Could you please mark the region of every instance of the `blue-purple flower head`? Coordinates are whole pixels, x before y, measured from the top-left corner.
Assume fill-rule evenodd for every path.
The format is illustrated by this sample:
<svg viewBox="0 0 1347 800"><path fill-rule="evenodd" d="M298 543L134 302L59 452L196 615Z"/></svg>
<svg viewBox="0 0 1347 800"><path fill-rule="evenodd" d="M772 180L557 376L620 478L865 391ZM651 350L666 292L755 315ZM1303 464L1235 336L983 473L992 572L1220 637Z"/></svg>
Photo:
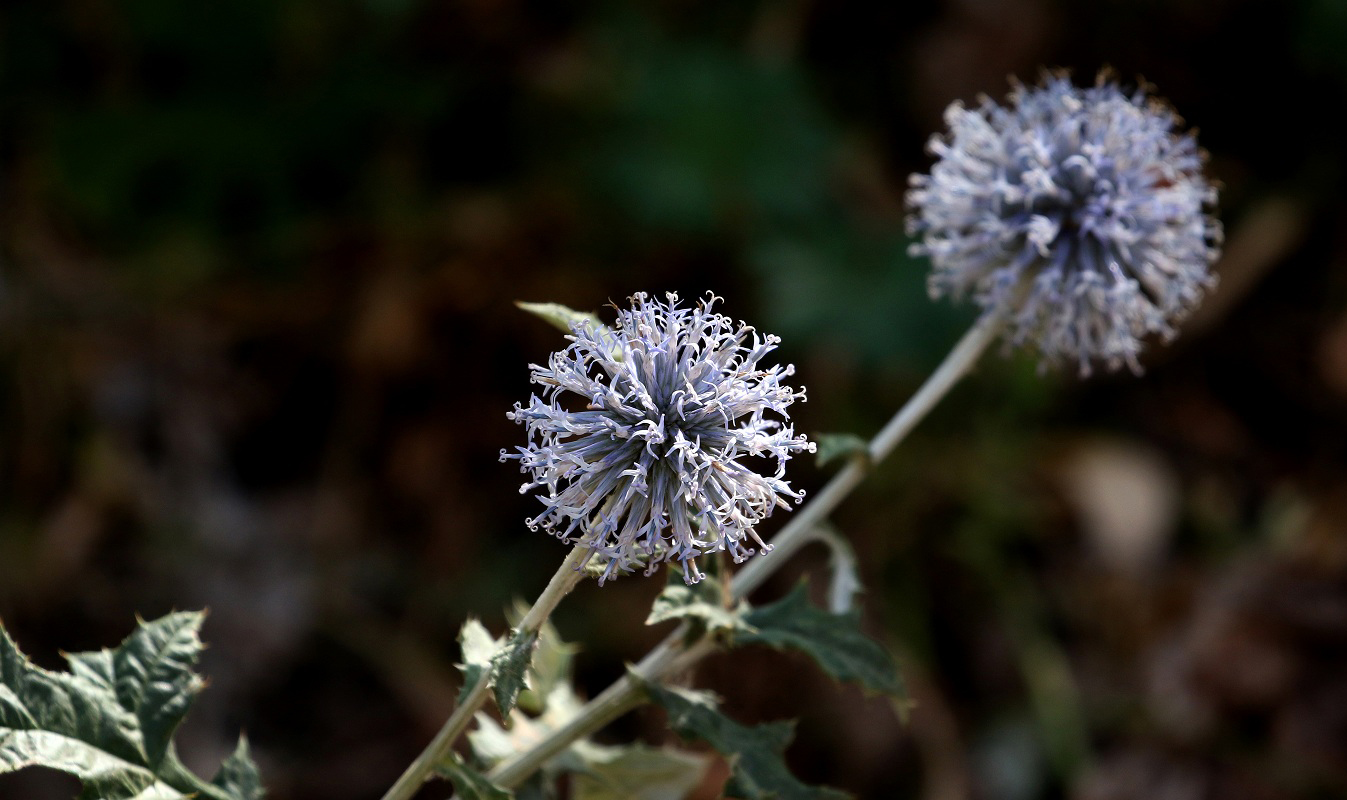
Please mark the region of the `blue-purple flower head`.
<svg viewBox="0 0 1347 800"><path fill-rule="evenodd" d="M1172 111L1140 90L1129 95L1101 75L1093 88L1076 88L1065 74L1049 74L1037 88L1015 84L1004 106L985 98L974 109L955 102L945 112L948 134L931 138L929 148L938 159L929 175L913 176L908 194L909 232L919 236L912 253L929 256L933 266L928 285L932 295L972 296L986 313L1005 313L1009 343L1035 346L1045 363L1076 362L1084 376L1097 361L1114 370L1125 364L1137 371L1142 339L1154 334L1167 341L1176 335L1175 326L1216 282L1208 269L1217 256L1223 229L1211 214L1217 191L1201 174L1205 155Z"/></svg>
<svg viewBox="0 0 1347 800"><path fill-rule="evenodd" d="M527 428L529 443L515 453L502 452L501 459L517 459L530 478L520 492L538 489L545 509L527 524L589 548L591 554L607 560L599 581L641 566L650 575L663 561L680 560L689 584L702 578L695 557L724 549L739 563L759 549L770 550L754 529L775 508L803 498L784 479L785 462L795 453L815 448L788 423L787 407L806 396L783 383L794 367L761 364L780 340L713 311L717 298L710 294L693 308L682 308L672 292L663 303L642 293L632 297L612 329L586 321L573 324L569 347L552 355L547 366L531 365L531 380L544 388L506 416ZM772 474L759 474L747 458L776 463Z"/></svg>

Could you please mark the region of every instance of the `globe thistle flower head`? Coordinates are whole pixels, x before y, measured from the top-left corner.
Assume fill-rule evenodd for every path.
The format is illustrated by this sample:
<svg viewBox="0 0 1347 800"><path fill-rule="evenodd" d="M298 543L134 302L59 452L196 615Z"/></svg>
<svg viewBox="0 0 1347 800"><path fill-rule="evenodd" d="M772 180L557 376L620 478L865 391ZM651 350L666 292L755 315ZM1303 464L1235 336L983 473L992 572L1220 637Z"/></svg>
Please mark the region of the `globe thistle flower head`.
<svg viewBox="0 0 1347 800"><path fill-rule="evenodd" d="M973 109L956 102L945 111L948 134L931 138L928 147L937 160L929 175L914 175L910 181L908 231L920 237L910 251L932 259L928 287L933 297L971 295L986 313L1005 314L1009 344L1035 346L1046 364L1074 360L1086 376L1094 362L1141 371L1137 358L1145 336L1158 335L1167 342L1177 334L1174 327L1216 283L1209 271L1222 238L1221 225L1211 214L1217 191L1201 174L1205 157L1191 134L1175 132L1181 121L1172 111L1140 90L1127 95L1103 73L1092 88L1076 88L1065 74L1053 73L1036 88L1015 84L1004 106L985 98Z"/></svg>
<svg viewBox="0 0 1347 800"><path fill-rule="evenodd" d="M537 489L545 510L527 522L562 539L581 544L606 561L599 582L642 565L649 576L663 561L680 560L688 584L703 577L694 560L700 555L724 549L738 562L769 546L758 537L754 527L776 507L804 497L784 480L785 462L796 452L816 449L788 423L787 407L806 395L781 382L795 372L791 365L765 367L761 363L780 341L713 311L718 298L710 294L693 308L681 308L674 293L663 303L642 293L630 298L630 309L621 309L613 329L586 322L573 323L569 347L552 355L547 366L531 365L531 380L544 388L524 406L517 404L506 417L526 427L529 443L512 453L502 450L501 460L516 459L529 478L520 493ZM753 456L776 460L773 474L759 474L744 459Z"/></svg>

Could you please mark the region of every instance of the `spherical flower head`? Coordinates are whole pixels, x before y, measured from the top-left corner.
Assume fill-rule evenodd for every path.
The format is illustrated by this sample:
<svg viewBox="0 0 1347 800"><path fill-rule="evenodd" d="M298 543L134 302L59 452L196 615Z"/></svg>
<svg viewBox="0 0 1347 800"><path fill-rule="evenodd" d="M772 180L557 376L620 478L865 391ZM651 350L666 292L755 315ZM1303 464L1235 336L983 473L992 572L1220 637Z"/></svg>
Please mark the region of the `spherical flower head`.
<svg viewBox="0 0 1347 800"><path fill-rule="evenodd" d="M1181 122L1171 110L1139 90L1128 95L1102 75L1092 88L1076 88L1065 74L1048 74L1037 88L1015 84L1004 106L985 98L972 110L956 102L945 111L948 134L931 138L928 148L938 158L929 175L913 175L907 196L909 233L919 235L912 254L929 256L933 266L927 285L933 297L971 295L987 314L1005 314L1009 343L1036 347L1045 364L1074 360L1086 376L1095 360L1114 370L1125 364L1139 373L1138 355L1144 338L1155 333L1167 341L1176 335L1174 325L1190 312L1216 281L1209 271L1222 237L1221 225L1211 214L1217 191L1201 174L1205 157L1191 134L1176 132Z"/></svg>
<svg viewBox="0 0 1347 800"><path fill-rule="evenodd" d="M785 463L796 452L816 449L804 436L795 436L786 409L806 396L781 382L795 371L791 365L764 367L760 363L780 341L713 311L717 298L710 294L694 308L680 308L675 293L662 303L642 293L630 298L630 310L619 309L618 324L611 329L586 321L573 324L569 347L552 354L548 366L530 365L532 382L544 388L525 407L518 404L506 417L527 427L529 443L514 454L502 450L501 459L517 459L530 478L520 492L539 489L544 511L528 521L607 560L599 581L643 565L648 576L664 561L680 560L688 584L703 577L695 562L696 556L724 549L739 563L757 550L770 551L754 529L775 508L803 498L783 479ZM773 475L760 474L746 460L749 456L776 460Z"/></svg>

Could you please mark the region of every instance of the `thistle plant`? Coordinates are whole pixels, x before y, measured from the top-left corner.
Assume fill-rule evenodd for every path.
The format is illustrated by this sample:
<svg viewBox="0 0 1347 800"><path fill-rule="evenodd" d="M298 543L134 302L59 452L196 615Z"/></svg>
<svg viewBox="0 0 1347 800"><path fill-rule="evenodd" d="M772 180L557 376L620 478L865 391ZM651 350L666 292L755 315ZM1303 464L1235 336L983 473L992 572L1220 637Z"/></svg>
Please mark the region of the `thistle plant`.
<svg viewBox="0 0 1347 800"><path fill-rule="evenodd" d="M670 749L600 747L586 737L644 702L663 707L675 732L732 756L727 794L738 797L835 797L841 793L800 783L783 765L789 725L743 726L721 715L711 695L668 683L710 653L755 642L804 652L835 678L897 696L902 687L889 651L862 633L853 600L857 569L844 540L825 524L829 515L969 370L997 337L1036 350L1044 366L1073 362L1084 376L1096 365L1140 371L1140 354L1147 338L1172 339L1181 320L1211 288L1221 228L1211 213L1216 191L1201 173L1203 155L1172 112L1142 91L1127 93L1103 78L1091 88L1077 89L1064 74L1048 74L1039 87L1015 86L1004 106L985 99L973 110L955 102L946 113L949 131L930 140L936 162L929 173L912 177L908 199L913 252L931 258L930 294L973 297L984 312L927 381L875 436L828 439L847 462L770 540L758 531L772 511L804 500L784 477L788 460L817 446L793 431L787 409L805 395L786 383L794 368L769 363L778 340L721 314L714 294L686 307L673 295L634 294L612 324L555 305L525 307L564 328L570 341L530 374L541 391L506 415L524 428L525 445L502 451L501 460L517 462L544 509L526 521L573 546L540 597L500 639L471 619L462 631L464 685L457 707L435 738L389 790L384 800L408 800L433 776L449 778L462 798L504 798L533 777L573 773L590 797L685 797L699 781L705 758ZM261 784L243 746L209 783L187 773L172 754L171 735L201 681L191 673L199 616L175 616L144 625L118 650L71 656L71 673L48 673L29 664L0 632L0 773L40 763L81 777L88 797L258 799ZM651 608L649 624L676 620L680 625L617 681L586 703L570 688L568 651L547 622L553 608L589 575L604 581L640 569L648 576L672 561L675 576ZM827 609L813 605L802 587L771 604L752 606L746 598L797 549L821 541L835 553L832 599ZM722 553L743 566L732 575L703 572L697 559ZM498 720L480 710L494 696Z"/></svg>
<svg viewBox="0 0 1347 800"><path fill-rule="evenodd" d="M1175 337L1177 324L1216 282L1209 270L1222 237L1222 226L1211 214L1217 192L1202 174L1204 155L1191 135L1176 131L1178 116L1142 90L1126 93L1102 74L1093 88L1076 88L1065 74L1047 74L1039 87L1015 85L1004 106L984 97L975 109L954 102L944 114L949 133L931 138L928 149L939 158L930 173L911 177L909 231L919 237L911 252L931 258L930 295L972 296L987 314L1006 314L1009 342L1037 348L1045 364L1076 361L1082 375L1089 375L1093 361L1141 372L1138 358L1145 336Z"/></svg>
<svg viewBox="0 0 1347 800"><path fill-rule="evenodd" d="M546 388L506 416L526 427L531 443L512 454L502 450L501 460L517 459L531 479L520 492L546 488L545 510L529 522L606 560L598 582L642 565L649 576L662 561L679 560L688 584L703 578L694 558L699 555L726 550L738 564L759 549L769 551L754 528L776 508L804 498L783 479L786 461L795 453L816 448L787 423L765 417L767 411L788 419L787 407L806 396L781 382L795 372L793 366L761 366L779 340L713 311L718 298L710 294L694 308L680 308L675 293L662 303L640 293L631 298L631 309L620 311L615 328L580 323L572 329L570 346L553 354L547 367L532 365L532 382ZM775 459L775 473L762 476L744 461L750 457Z"/></svg>

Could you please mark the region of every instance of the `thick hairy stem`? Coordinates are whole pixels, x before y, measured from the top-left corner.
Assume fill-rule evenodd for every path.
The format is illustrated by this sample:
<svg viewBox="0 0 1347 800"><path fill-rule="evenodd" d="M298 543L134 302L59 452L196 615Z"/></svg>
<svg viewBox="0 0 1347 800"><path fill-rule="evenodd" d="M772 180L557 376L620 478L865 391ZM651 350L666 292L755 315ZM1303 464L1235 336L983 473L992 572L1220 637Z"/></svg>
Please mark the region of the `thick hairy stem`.
<svg viewBox="0 0 1347 800"><path fill-rule="evenodd" d="M483 671L469 692L430 743L384 796L382 800L409 800L432 775L436 767L449 755L454 743L467 727L476 711L484 704L490 694L490 669ZM559 603L584 577L583 566L589 555L589 547L580 544L574 548L537 599L516 627L514 631L536 634Z"/></svg>
<svg viewBox="0 0 1347 800"><path fill-rule="evenodd" d="M814 530L881 460L887 456L915 426L971 368L1001 329L1002 318L992 316L981 319L954 347L938 368L867 446L865 456L853 458L826 486L794 514L790 522L773 539L771 556L755 558L736 574L730 588L734 598L741 598L759 586L785 562L790 555L812 540ZM503 787L513 788L574 741L595 732L644 701L636 681L625 675L591 700L567 723L551 732L527 751L509 758L487 774L490 779ZM685 626L680 626L630 670L644 681L656 681L687 668L715 649L707 639L684 648Z"/></svg>

